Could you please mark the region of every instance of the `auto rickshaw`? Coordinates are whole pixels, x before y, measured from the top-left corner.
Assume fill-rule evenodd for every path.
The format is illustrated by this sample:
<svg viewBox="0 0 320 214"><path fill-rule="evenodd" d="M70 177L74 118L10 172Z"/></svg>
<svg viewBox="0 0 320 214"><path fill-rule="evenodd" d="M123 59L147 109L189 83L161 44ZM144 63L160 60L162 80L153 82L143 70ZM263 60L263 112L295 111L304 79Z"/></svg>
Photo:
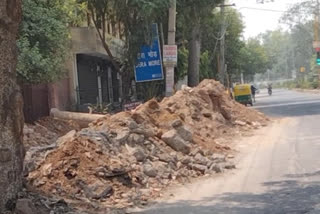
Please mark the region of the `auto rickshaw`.
<svg viewBox="0 0 320 214"><path fill-rule="evenodd" d="M249 84L241 84L234 86L234 99L238 102L242 104L246 105L250 104L252 107L253 103L251 89L251 85Z"/></svg>

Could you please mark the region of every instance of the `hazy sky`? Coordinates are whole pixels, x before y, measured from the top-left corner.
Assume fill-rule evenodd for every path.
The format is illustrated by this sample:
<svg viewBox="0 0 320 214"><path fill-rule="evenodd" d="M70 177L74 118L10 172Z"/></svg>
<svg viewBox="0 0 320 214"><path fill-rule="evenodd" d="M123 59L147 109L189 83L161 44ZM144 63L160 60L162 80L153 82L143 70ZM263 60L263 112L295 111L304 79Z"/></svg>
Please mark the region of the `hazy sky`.
<svg viewBox="0 0 320 214"><path fill-rule="evenodd" d="M270 10L285 11L287 10L289 6L295 3L303 1L301 0L274 0L274 2L262 4L257 4L255 0L229 0L230 3L236 3L236 8L240 11L243 16L246 28L244 34L245 38L252 37L264 32L268 30L273 30L279 28L279 20L283 13L279 12L263 11L243 8L246 7L264 9Z"/></svg>

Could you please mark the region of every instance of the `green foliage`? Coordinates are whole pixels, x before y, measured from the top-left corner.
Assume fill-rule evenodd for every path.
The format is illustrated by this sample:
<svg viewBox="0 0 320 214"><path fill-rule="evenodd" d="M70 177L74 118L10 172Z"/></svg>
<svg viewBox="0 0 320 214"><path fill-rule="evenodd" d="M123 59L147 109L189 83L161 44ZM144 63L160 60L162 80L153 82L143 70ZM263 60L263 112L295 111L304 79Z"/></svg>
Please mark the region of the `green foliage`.
<svg viewBox="0 0 320 214"><path fill-rule="evenodd" d="M68 16L62 8L59 2L53 1L48 2L43 0L23 0L23 20L20 32L20 38L17 43L19 49L18 64L17 68L18 72L18 76L23 82L30 83L35 83L52 82L63 76L64 71L64 64L67 53L68 43L68 30L67 26Z"/></svg>
<svg viewBox="0 0 320 214"><path fill-rule="evenodd" d="M210 60L209 51L206 51L202 53L200 59L200 80L207 79L211 77L212 76L211 73L212 72Z"/></svg>
<svg viewBox="0 0 320 214"><path fill-rule="evenodd" d="M258 73L262 73L266 72L267 69L269 64L269 60L264 47L262 46L261 42L257 39L249 39L241 50L240 54L241 58L240 70L244 75L246 81L248 82L253 81L254 75Z"/></svg>
<svg viewBox="0 0 320 214"><path fill-rule="evenodd" d="M127 59L129 64L128 66L132 68L132 67L136 62L136 58L137 54L140 50L140 47L144 44L151 44L151 27L152 23L167 23L167 12L169 8L170 4L170 0L133 0L129 1L125 0L113 0L112 6L114 14L117 20L123 24L124 34L126 46L126 54L125 58Z"/></svg>
<svg viewBox="0 0 320 214"><path fill-rule="evenodd" d="M309 22L310 19L312 19L317 7L317 1L309 0L303 0L298 3L293 4L289 9L282 17L282 22L286 23L287 24L291 27L295 26L298 22L298 24L303 24Z"/></svg>
<svg viewBox="0 0 320 214"><path fill-rule="evenodd" d="M215 10L209 15L205 18L202 19L202 35L201 39L202 47L202 52L208 51L210 59L210 67L209 78L213 78L217 76L218 66L218 62L217 64L220 49L219 45L222 33L225 33L225 49L226 47L225 55L226 63L228 66L228 73L232 76L240 76L240 69L242 64L242 60L241 51L245 44L242 40L242 35L244 28L244 26L241 15L234 9L230 8L226 8L225 16L227 29L226 32L221 32L222 17L220 12Z"/></svg>
<svg viewBox="0 0 320 214"><path fill-rule="evenodd" d="M59 0L59 4L58 5L61 9L67 16L67 21L70 26L81 26L85 23L87 15L87 5L85 2L81 2L77 0Z"/></svg>
<svg viewBox="0 0 320 214"><path fill-rule="evenodd" d="M270 31L262 34L260 38L267 51L268 58L270 59L270 64L269 68L271 71L269 76L270 76L272 80L281 79L287 79L292 78L292 71L299 73L300 67L306 67L306 74L315 71L315 64L314 51L312 45L313 39L313 22L310 20L315 12L315 1L305 0L298 3L294 4L282 18L282 22L288 24L289 30L287 31L281 30Z"/></svg>
<svg viewBox="0 0 320 214"><path fill-rule="evenodd" d="M177 68L175 74L175 82L182 79L187 75L188 69L188 57L189 53L188 48L187 50L184 46L180 46L178 50L178 61Z"/></svg>

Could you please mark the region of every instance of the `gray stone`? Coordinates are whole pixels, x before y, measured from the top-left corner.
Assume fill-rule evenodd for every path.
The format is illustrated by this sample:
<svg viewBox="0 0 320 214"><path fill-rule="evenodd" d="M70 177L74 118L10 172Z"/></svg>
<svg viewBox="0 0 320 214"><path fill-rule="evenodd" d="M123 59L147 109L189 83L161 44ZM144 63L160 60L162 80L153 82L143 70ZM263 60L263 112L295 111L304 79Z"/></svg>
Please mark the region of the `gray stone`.
<svg viewBox="0 0 320 214"><path fill-rule="evenodd" d="M190 156L195 156L199 153L203 155L203 151L198 147L194 149L190 152Z"/></svg>
<svg viewBox="0 0 320 214"><path fill-rule="evenodd" d="M195 162L202 165L207 165L209 161L206 157L202 156L199 152L195 157Z"/></svg>
<svg viewBox="0 0 320 214"><path fill-rule="evenodd" d="M222 173L223 171L223 169L220 164L212 164L209 169L211 171L213 171L217 173Z"/></svg>
<svg viewBox="0 0 320 214"><path fill-rule="evenodd" d="M93 193L91 197L93 199L98 200L110 197L113 193L113 188L110 186L108 186L102 189L104 190L100 193L99 194L95 194Z"/></svg>
<svg viewBox="0 0 320 214"><path fill-rule="evenodd" d="M183 124L181 120L177 119L178 120L173 121L171 125L172 127L177 128L182 126Z"/></svg>
<svg viewBox="0 0 320 214"><path fill-rule="evenodd" d="M153 166L149 164L145 164L143 168L143 170L144 174L150 177L156 177L158 173L158 172Z"/></svg>
<svg viewBox="0 0 320 214"><path fill-rule="evenodd" d="M129 142L135 144L142 144L144 141L145 137L143 135L135 134L137 133L133 133L131 134L130 134L129 138Z"/></svg>
<svg viewBox="0 0 320 214"><path fill-rule="evenodd" d="M208 169L207 166L206 166L199 164L190 164L189 166L194 170L199 171L204 174L207 170Z"/></svg>
<svg viewBox="0 0 320 214"><path fill-rule="evenodd" d="M118 132L116 137L115 140L121 143L125 142L128 138L130 134L130 131L128 129L124 129L122 130L119 132Z"/></svg>
<svg viewBox="0 0 320 214"><path fill-rule="evenodd" d="M37 214L39 213L36 208L33 204L31 200L29 199L20 199L17 201L16 208L16 214Z"/></svg>
<svg viewBox="0 0 320 214"><path fill-rule="evenodd" d="M163 134L161 138L166 144L176 151L181 152L185 154L189 154L189 153L191 149L189 145L180 137L176 130L172 130Z"/></svg>
<svg viewBox="0 0 320 214"><path fill-rule="evenodd" d="M137 129L139 127L137 123L134 121L132 120L128 122L128 128L132 130L133 129Z"/></svg>
<svg viewBox="0 0 320 214"><path fill-rule="evenodd" d="M227 162L221 165L226 169L235 169L236 168L235 164L230 162Z"/></svg>
<svg viewBox="0 0 320 214"><path fill-rule="evenodd" d="M224 155L215 153L215 155L214 153L211 157L211 161L212 159L215 163L219 163L227 161L226 160L226 156Z"/></svg>
<svg viewBox="0 0 320 214"><path fill-rule="evenodd" d="M178 133L184 140L188 142L192 142L193 140L193 134L190 128L186 126L181 126L177 128L176 129Z"/></svg>
<svg viewBox="0 0 320 214"><path fill-rule="evenodd" d="M133 153L134 156L138 162L143 162L146 158L147 157L143 150L139 148L138 148L134 150Z"/></svg>
<svg viewBox="0 0 320 214"><path fill-rule="evenodd" d="M191 163L191 158L189 157L185 157L181 160L181 164L182 163L186 165L190 163Z"/></svg>
<svg viewBox="0 0 320 214"><path fill-rule="evenodd" d="M144 135L147 138L154 137L156 135L156 131L151 128L143 127L145 128L140 128L134 129L130 132L135 133L140 135Z"/></svg>
<svg viewBox="0 0 320 214"><path fill-rule="evenodd" d="M174 161L172 157L169 155L165 153L161 153L163 154L157 154L157 158L158 157L160 161L167 163L172 162Z"/></svg>

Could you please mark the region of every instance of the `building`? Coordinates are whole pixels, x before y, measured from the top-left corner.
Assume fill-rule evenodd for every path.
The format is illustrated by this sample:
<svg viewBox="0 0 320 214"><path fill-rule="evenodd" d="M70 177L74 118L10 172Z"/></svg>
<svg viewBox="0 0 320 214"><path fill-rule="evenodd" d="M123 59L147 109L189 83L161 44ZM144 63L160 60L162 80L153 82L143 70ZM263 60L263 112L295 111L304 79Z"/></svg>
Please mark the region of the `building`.
<svg viewBox="0 0 320 214"><path fill-rule="evenodd" d="M51 108L57 108L61 110L88 111L88 105L93 104L97 104L102 105L112 103L120 103L120 96L122 88L121 81L121 77L115 70L111 64L110 59L103 46L95 27L70 27L70 51L65 65L66 71L66 77L57 82L47 84L31 85L22 85L24 100L24 113L26 122L31 122L35 121L41 117L48 116ZM108 27L108 33L106 37L107 43L114 57L118 58L122 58L123 53L124 43L120 38L120 31L110 31L114 28Z"/></svg>
<svg viewBox="0 0 320 214"><path fill-rule="evenodd" d="M121 79L119 74L114 70L109 58L96 30L94 27L74 27L70 29L71 37L71 44L70 57L65 64L68 71L70 96L70 103L73 105L81 106L89 104L98 104L120 102ZM117 37L107 34L107 42L114 57L117 58L121 58L124 45L123 41L117 35Z"/></svg>

